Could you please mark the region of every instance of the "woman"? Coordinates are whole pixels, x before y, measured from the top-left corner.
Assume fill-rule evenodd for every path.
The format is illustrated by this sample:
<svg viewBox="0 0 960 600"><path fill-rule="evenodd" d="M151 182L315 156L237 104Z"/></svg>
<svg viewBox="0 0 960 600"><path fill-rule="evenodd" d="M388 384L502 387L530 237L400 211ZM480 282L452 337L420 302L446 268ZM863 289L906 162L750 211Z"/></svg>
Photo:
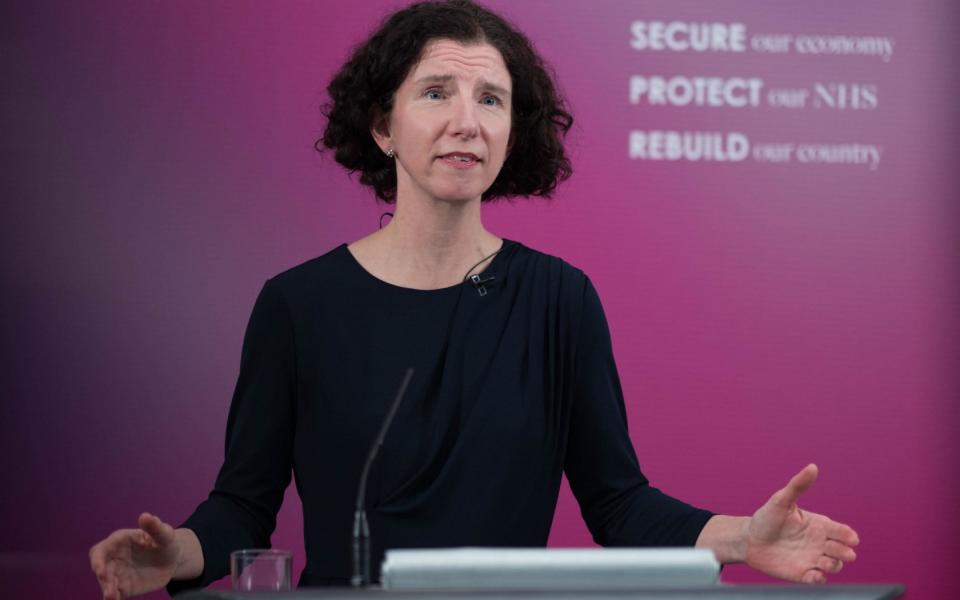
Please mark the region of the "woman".
<svg viewBox="0 0 960 600"><path fill-rule="evenodd" d="M746 562L767 573L793 581L820 582L854 558L857 536L850 528L797 508L797 499L817 477L814 465L805 468L751 517L716 516L661 494L641 474L625 426L623 401L601 304L587 276L562 261L500 238L482 227L480 203L500 196L547 195L571 173L561 140L572 123L545 69L525 37L494 14L466 0L413 5L392 15L355 53L330 84L329 120L322 143L384 201L397 203L393 220L379 231L269 279L257 299L245 338L239 377L229 416L226 457L212 494L178 530L145 512L136 529L118 530L91 549L91 563L107 598L122 598L169 585L172 591L206 584L226 574L230 550L267 546L292 470L303 502L307 562L299 585L346 584L350 573L348 550L355 489L365 455L405 369L417 372L372 472L368 492L374 567L390 547L543 546L547 540L562 473L566 473L596 542L605 545L694 545L713 549L721 563Z"/></svg>

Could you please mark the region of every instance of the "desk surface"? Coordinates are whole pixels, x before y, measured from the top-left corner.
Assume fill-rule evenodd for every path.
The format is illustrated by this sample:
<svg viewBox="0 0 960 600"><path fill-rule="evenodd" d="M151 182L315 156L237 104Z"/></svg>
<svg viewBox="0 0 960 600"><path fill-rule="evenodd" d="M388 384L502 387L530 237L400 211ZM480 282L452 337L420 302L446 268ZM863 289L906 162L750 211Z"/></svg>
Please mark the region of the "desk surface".
<svg viewBox="0 0 960 600"><path fill-rule="evenodd" d="M273 600L280 598L287 600L409 600L421 598L427 600L544 600L552 599L567 600L581 599L602 600L733 600L741 599L752 600L764 599L769 600L893 600L902 596L904 588L898 585L778 585L774 586L752 585L719 585L703 588L682 588L611 590L537 590L429 591L335 588L308 588L285 593L239 593L226 591L200 590L177 596L178 600Z"/></svg>

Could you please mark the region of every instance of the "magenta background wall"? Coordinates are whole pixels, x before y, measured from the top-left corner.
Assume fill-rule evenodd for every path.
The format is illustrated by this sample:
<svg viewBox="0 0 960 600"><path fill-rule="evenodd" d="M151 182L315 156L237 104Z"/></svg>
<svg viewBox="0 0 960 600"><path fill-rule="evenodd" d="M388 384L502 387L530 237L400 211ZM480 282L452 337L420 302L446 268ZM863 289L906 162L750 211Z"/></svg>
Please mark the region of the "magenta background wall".
<svg viewBox="0 0 960 600"><path fill-rule="evenodd" d="M904 582L911 598L948 597L955 584L951 568L960 551L960 456L957 439L960 410L960 227L956 101L957 11L952 0L771 3L755 0L718 3L525 1L490 0L488 5L515 20L555 68L577 121L569 140L576 173L553 200L489 206L484 219L493 232L567 259L593 277L607 310L630 416L630 429L645 472L660 487L690 502L731 514L749 514L806 462L818 462L822 477L803 505L854 525L863 539L859 558L835 582ZM0 7L2 272L0 395L0 588L4 597L99 597L85 554L90 545L147 509L179 523L207 493L218 469L243 330L257 292L265 278L375 229L381 206L311 145L323 126L318 111L326 82L348 52L396 2L18 2ZM740 132L754 149L766 142L873 145L882 149L878 165L787 163L630 159L630 131ZM630 77L759 77L764 83L757 107L631 105ZM634 21L743 23L748 49L740 53L634 50L629 26ZM765 33L868 36L895 40L892 56L772 54L750 50L752 36ZM776 108L765 97L772 88L813 89L816 82L868 86L876 101L866 108ZM551 539L553 546L591 545L574 500L563 491ZM299 503L291 491L281 513L274 545L295 549L303 566ZM765 581L741 566L723 572L727 581Z"/></svg>

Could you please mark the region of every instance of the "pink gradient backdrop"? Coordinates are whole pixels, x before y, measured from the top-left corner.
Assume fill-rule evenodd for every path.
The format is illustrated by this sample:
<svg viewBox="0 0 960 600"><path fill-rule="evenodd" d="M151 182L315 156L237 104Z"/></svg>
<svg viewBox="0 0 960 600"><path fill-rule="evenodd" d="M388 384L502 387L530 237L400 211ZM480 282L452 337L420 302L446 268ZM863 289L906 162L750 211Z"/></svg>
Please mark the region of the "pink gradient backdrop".
<svg viewBox="0 0 960 600"><path fill-rule="evenodd" d="M525 1L489 0L527 32L557 72L577 121L569 142L576 172L554 199L488 206L485 221L492 231L562 257L590 273L605 303L628 404L631 432L645 471L657 485L682 498L723 513L749 513L801 466L815 460L823 473L804 505L855 525L863 540L860 559L834 579L839 582L904 582L911 598L948 597L953 559L960 554L960 462L957 451L960 288L957 156L956 11L949 0L784 3L775 10L762 0L717 3ZM207 494L217 471L243 330L256 294L266 277L373 230L381 208L331 161L312 150L325 83L350 49L396 2L97 2L79 5L51 2L5 4L0 13L2 40L2 308L0 574L3 597L98 597L86 564L86 548L115 528L131 526L142 509L178 523ZM761 75L768 86L809 86L814 80L871 81L880 88L880 107L869 113L630 106L626 81L632 75ZM749 31L893 36L898 42L893 60L635 52L628 45L633 20L744 21ZM885 147L881 167L643 162L627 158L627 131L634 129L742 130L755 140L864 141ZM592 544L569 492L562 492L550 544L569 547ZM294 549L303 567L299 502L290 489L273 544ZM765 581L741 566L723 572L727 581Z"/></svg>

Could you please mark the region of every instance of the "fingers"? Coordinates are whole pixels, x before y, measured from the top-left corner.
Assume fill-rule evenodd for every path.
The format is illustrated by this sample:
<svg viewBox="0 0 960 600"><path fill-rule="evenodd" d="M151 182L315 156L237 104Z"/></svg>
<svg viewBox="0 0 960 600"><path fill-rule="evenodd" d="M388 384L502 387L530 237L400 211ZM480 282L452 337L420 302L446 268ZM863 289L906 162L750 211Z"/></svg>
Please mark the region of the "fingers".
<svg viewBox="0 0 960 600"><path fill-rule="evenodd" d="M858 535L853 529L846 525L841 523L831 522L831 526L827 529L827 536L832 540L836 540L848 546L857 546L860 540Z"/></svg>
<svg viewBox="0 0 960 600"><path fill-rule="evenodd" d="M824 545L823 552L825 556L846 562L853 562L857 556L854 550L845 544L832 540L828 540Z"/></svg>
<svg viewBox="0 0 960 600"><path fill-rule="evenodd" d="M106 545L109 538L92 547L89 553L91 567L97 578L105 598L111 598L111 593L112 583L108 570L108 566Z"/></svg>
<svg viewBox="0 0 960 600"><path fill-rule="evenodd" d="M817 562L816 569L824 573L838 573L843 567L843 561L824 555L819 558Z"/></svg>
<svg viewBox="0 0 960 600"><path fill-rule="evenodd" d="M117 586L115 581L109 581L103 586L103 590L104 600L120 600L121 598L118 591Z"/></svg>
<svg viewBox="0 0 960 600"><path fill-rule="evenodd" d="M844 562L849 562L856 559L856 554L851 548L839 542L832 540L828 540L825 547L825 554L820 556L817 560L814 567L805 571L800 580L801 582L811 584L822 584L827 582L826 575L839 573L844 568Z"/></svg>
<svg viewBox="0 0 960 600"><path fill-rule="evenodd" d="M138 520L138 524L141 530L147 534L147 536L139 536L137 540L139 544L155 548L161 545L171 544L174 540L174 531L172 527L153 515L145 512L141 514Z"/></svg>
<svg viewBox="0 0 960 600"><path fill-rule="evenodd" d="M790 508L796 503L800 496L810 488L816 480L818 475L818 469L816 465L811 463L794 476L787 485L772 496L771 501L776 505L782 508Z"/></svg>
<svg viewBox="0 0 960 600"><path fill-rule="evenodd" d="M103 567L103 557L102 542L92 546L89 552L89 557L91 570L99 576L100 572Z"/></svg>
<svg viewBox="0 0 960 600"><path fill-rule="evenodd" d="M810 569L805 572L801 578L801 583L812 584L822 584L826 583L826 577L824 573L816 569Z"/></svg>
<svg viewBox="0 0 960 600"><path fill-rule="evenodd" d="M119 586L116 575L114 562L107 563L105 578L107 585L104 591L105 600L121 600L122 596L120 595Z"/></svg>

